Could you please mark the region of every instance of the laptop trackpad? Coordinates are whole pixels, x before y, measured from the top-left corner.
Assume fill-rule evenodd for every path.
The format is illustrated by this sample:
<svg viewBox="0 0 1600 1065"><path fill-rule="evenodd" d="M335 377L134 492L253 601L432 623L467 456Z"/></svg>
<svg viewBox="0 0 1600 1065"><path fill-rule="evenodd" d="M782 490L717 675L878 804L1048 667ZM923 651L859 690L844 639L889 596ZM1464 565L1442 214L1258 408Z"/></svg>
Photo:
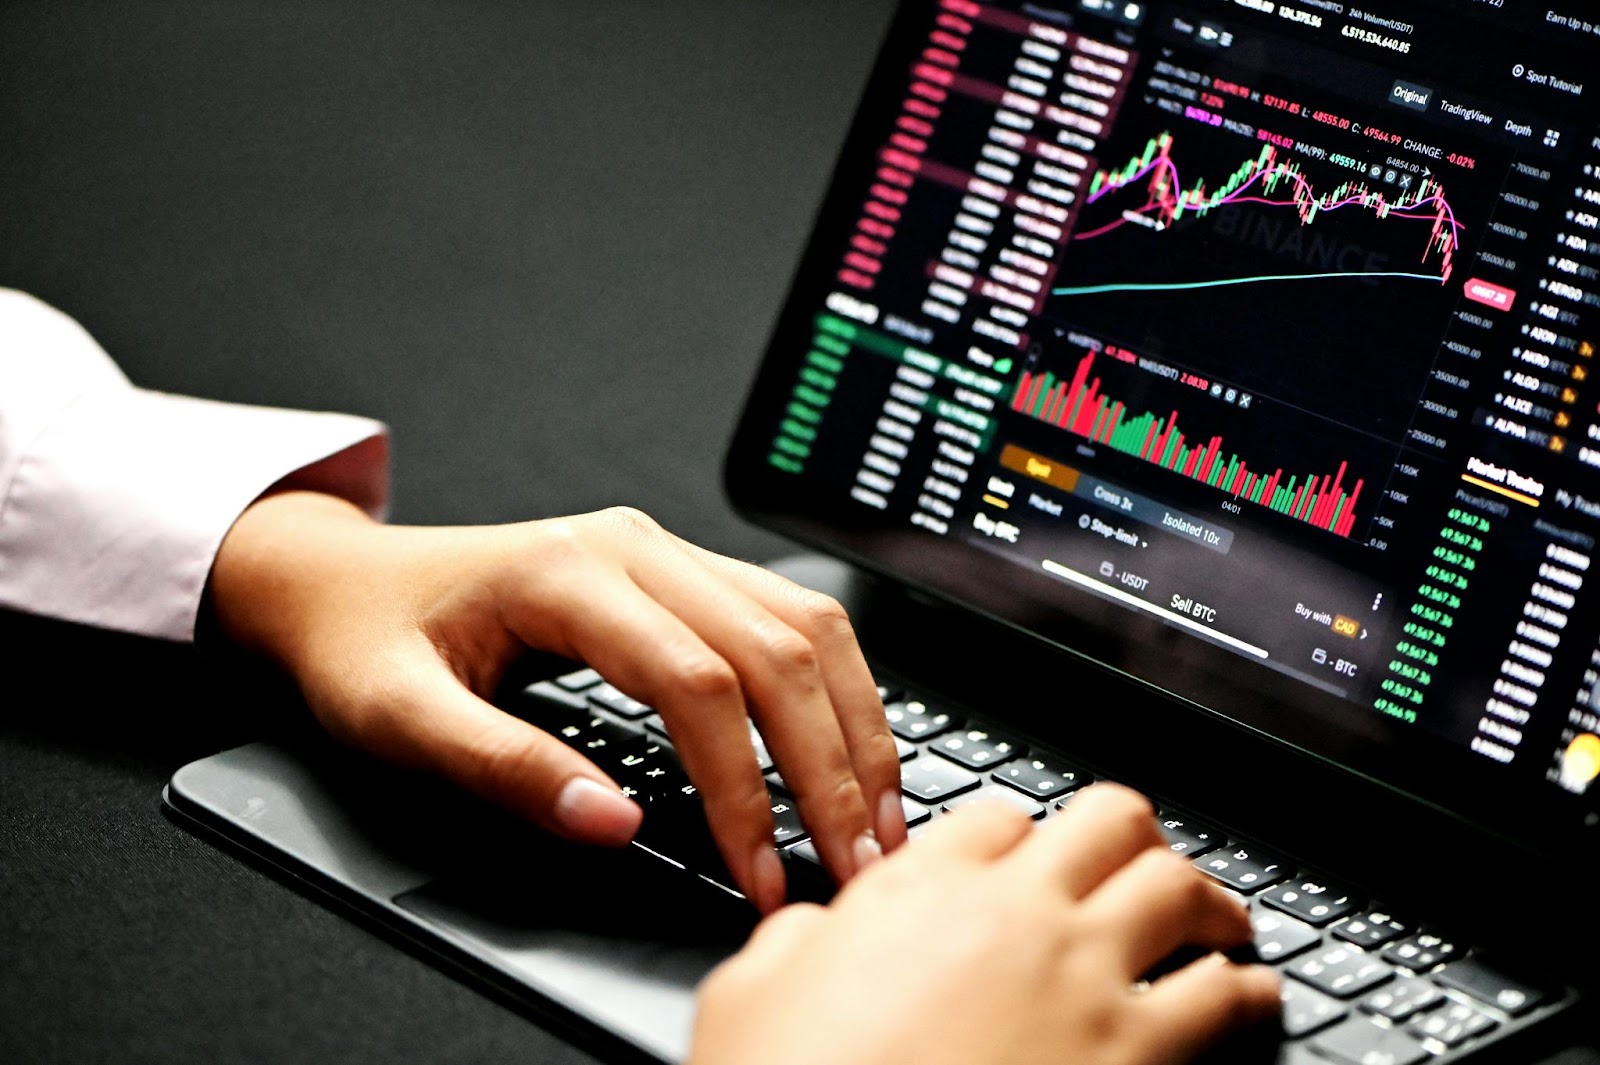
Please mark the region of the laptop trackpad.
<svg viewBox="0 0 1600 1065"><path fill-rule="evenodd" d="M695 985L719 962L738 948L754 925L753 912L740 900L714 898L714 889L660 863L627 853L593 855L580 863L544 869L482 869L441 879L396 897L394 902L486 965L588 1021L609 1029L658 1058L676 1062L687 1057Z"/></svg>

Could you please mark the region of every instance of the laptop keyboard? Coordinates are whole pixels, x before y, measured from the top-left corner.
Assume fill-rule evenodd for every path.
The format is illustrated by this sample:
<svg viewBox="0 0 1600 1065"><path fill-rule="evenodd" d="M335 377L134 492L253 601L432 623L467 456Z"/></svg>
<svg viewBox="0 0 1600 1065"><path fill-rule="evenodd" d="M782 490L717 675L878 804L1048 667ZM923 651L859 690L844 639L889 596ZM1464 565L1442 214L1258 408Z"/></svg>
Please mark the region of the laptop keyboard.
<svg viewBox="0 0 1600 1065"><path fill-rule="evenodd" d="M1466 942L1338 884L1177 808L1162 805L1157 812L1158 826L1173 851L1188 856L1197 868L1248 903L1255 926L1254 942L1237 956L1271 965L1285 977L1279 1062L1312 1065L1405 1065L1454 1061L1553 1013L1574 999L1571 990L1518 980L1485 961ZM729 894L738 894L712 840L694 787L680 765L660 716L586 669L528 687L508 707L591 758L647 811L636 845ZM913 839L942 815L978 801L1008 801L1036 820L1054 816L1096 777L1084 768L894 688L879 688L902 761L903 809ZM751 737L769 786L776 842L790 872L792 894L818 899L832 892L830 883L787 787L754 727Z"/></svg>

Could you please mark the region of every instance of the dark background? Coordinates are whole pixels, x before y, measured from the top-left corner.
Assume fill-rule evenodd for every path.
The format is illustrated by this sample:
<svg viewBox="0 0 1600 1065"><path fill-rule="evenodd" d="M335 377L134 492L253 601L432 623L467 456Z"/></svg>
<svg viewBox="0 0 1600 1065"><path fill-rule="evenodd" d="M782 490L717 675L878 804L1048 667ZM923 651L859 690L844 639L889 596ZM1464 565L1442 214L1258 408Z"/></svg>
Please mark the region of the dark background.
<svg viewBox="0 0 1600 1065"><path fill-rule="evenodd" d="M394 430L394 519L430 523L509 521L630 502L706 546L748 558L772 557L784 544L739 522L720 495L717 466L891 7L887 0L607 2L75 3L0 3L0 284L28 290L77 317L142 386L247 402L353 411L384 419ZM192 651L0 614L0 662L13 682L0 695L0 1059L20 1061L586 1061L588 1057L516 1014L178 828L159 814L159 788L183 762L263 733L292 705L246 673L228 687Z"/></svg>

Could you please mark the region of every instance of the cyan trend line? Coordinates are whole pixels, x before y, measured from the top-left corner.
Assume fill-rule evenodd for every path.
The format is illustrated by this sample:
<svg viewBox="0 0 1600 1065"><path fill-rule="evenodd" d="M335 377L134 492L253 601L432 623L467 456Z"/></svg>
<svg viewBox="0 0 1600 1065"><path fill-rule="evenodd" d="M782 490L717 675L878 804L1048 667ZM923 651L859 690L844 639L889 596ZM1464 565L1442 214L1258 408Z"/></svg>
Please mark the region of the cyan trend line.
<svg viewBox="0 0 1600 1065"><path fill-rule="evenodd" d="M1195 282L1157 283L1129 283L1057 288L1052 293L1058 296L1077 296L1123 291L1163 291L1204 289L1274 281L1299 281L1347 278L1387 278L1419 280L1442 284L1445 280L1436 275L1399 272L1366 272L1357 271L1318 274L1282 275L1269 275Z"/></svg>

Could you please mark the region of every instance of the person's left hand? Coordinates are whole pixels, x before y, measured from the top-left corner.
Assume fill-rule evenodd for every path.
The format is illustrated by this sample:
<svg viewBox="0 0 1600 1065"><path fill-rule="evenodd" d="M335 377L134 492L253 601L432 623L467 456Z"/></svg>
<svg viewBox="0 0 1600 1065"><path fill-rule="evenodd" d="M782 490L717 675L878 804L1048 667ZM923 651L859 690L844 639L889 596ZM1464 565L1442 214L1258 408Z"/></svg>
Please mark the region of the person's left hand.
<svg viewBox="0 0 1600 1065"><path fill-rule="evenodd" d="M905 840L898 757L873 680L840 605L761 569L704 551L665 532L642 514L625 509L513 525L469 528L413 528L379 525L345 502L315 493L286 490L255 502L227 535L211 573L210 598L220 630L232 640L277 660L295 679L317 717L332 734L395 762L433 770L572 839L619 846L633 837L643 814L598 767L554 738L486 702L511 661L529 645L585 661L623 691L659 710L700 796L724 860L746 895L765 912L785 900L784 872L773 846L770 800L750 742L748 721L755 720L828 867L841 883Z"/></svg>

